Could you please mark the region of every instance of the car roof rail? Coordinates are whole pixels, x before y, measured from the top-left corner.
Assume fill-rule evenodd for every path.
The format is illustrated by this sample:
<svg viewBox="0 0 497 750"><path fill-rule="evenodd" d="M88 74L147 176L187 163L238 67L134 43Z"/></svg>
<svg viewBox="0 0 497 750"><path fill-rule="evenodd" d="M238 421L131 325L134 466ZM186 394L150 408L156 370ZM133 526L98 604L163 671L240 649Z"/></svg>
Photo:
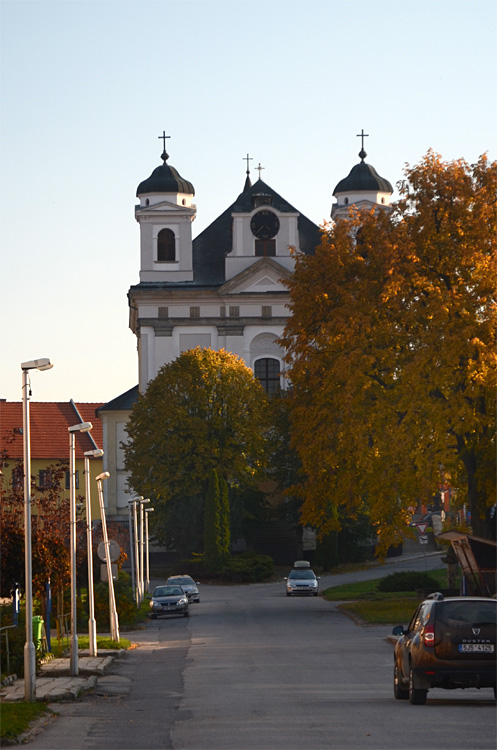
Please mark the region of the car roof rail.
<svg viewBox="0 0 497 750"><path fill-rule="evenodd" d="M435 592L426 596L427 601L428 600L434 600L439 601L444 600L444 595L440 592Z"/></svg>

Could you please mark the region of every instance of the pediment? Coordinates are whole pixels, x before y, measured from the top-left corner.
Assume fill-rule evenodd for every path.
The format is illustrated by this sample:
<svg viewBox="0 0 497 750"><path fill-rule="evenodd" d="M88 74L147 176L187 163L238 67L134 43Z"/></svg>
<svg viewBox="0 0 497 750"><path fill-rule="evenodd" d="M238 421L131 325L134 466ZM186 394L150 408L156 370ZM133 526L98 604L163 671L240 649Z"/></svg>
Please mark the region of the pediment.
<svg viewBox="0 0 497 750"><path fill-rule="evenodd" d="M173 202L165 201L164 201L146 206L137 205L135 211L136 214L144 214L153 216L154 214L161 215L165 213L173 213L177 215L190 215L195 212L195 208L192 206L183 206Z"/></svg>
<svg viewBox="0 0 497 750"><path fill-rule="evenodd" d="M288 292L287 288L281 281L286 279L291 278L292 274L289 270L270 258L262 258L238 274L223 285L218 291L222 294L261 293L265 293Z"/></svg>

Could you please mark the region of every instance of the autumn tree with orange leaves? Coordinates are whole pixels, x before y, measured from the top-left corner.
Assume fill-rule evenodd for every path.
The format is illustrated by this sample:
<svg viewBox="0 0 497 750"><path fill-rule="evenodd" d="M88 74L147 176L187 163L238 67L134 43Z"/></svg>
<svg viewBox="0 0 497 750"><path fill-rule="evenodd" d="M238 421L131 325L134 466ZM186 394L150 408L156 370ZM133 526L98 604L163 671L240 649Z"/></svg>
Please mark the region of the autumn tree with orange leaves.
<svg viewBox="0 0 497 750"><path fill-rule="evenodd" d="M495 277L497 165L483 156L472 166L463 160L447 162L430 150L417 167L406 167L404 180L397 186L401 197L390 212L351 212L349 219L328 227L314 256L297 255L295 273L289 284L292 311L283 337L292 384L292 438L307 477L298 489L303 499L302 520L325 534L338 527L338 511L352 515L365 501L379 533L379 553L400 540L412 505L435 494L443 481L451 484L470 508L473 534L484 537L494 537L490 508L495 502L495 387L496 383L495 322Z"/></svg>

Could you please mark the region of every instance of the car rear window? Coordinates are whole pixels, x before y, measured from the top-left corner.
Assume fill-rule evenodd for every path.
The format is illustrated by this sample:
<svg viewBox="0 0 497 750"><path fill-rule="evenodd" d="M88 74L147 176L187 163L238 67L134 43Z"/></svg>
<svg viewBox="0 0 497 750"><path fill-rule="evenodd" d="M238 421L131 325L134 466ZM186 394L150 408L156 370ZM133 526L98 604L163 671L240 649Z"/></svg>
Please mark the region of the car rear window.
<svg viewBox="0 0 497 750"><path fill-rule="evenodd" d="M439 602L437 606L436 615L438 621L450 627L460 625L497 624L497 602L481 601L481 602L469 600L464 602L456 601Z"/></svg>

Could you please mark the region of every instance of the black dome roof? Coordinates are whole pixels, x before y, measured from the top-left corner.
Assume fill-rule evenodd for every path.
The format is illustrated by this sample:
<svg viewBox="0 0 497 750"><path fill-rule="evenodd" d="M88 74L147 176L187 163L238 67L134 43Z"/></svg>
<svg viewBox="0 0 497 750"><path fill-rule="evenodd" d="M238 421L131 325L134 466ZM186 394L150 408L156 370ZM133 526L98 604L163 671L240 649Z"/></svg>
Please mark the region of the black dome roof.
<svg viewBox="0 0 497 750"><path fill-rule="evenodd" d="M333 194L348 192L368 191L393 193L392 183L378 175L374 167L362 161L353 167L348 176L340 181L335 188Z"/></svg>
<svg viewBox="0 0 497 750"><path fill-rule="evenodd" d="M166 152L161 155L164 160L164 164L156 168L152 173L149 178L141 182L137 189L137 196L147 193L178 193L195 194L193 185L188 181L183 179L174 167L170 166L166 163L168 156Z"/></svg>

